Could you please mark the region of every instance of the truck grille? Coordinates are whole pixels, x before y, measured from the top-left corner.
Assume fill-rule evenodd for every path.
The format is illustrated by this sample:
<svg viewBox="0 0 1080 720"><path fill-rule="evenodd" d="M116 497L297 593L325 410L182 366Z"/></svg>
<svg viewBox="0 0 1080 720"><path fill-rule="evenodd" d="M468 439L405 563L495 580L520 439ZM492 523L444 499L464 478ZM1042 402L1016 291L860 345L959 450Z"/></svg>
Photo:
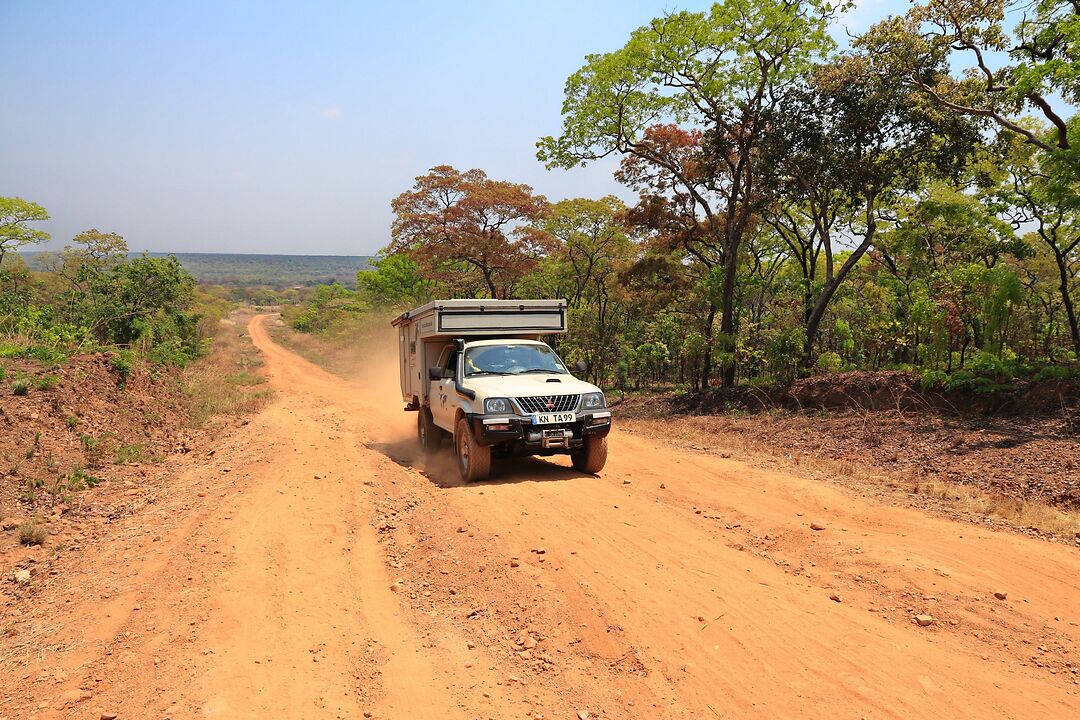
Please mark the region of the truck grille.
<svg viewBox="0 0 1080 720"><path fill-rule="evenodd" d="M550 396L518 397L516 400L526 414L538 413L565 412L575 410L580 400L580 395L552 395Z"/></svg>

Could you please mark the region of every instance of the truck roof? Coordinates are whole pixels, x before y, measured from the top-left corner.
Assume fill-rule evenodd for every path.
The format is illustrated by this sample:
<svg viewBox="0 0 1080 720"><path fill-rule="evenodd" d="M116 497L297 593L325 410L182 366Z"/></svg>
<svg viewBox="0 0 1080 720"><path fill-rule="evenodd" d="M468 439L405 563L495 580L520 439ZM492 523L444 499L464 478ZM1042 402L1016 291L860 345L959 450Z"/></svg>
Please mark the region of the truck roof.
<svg viewBox="0 0 1080 720"><path fill-rule="evenodd" d="M412 330L416 339L430 339L469 336L532 335L536 336L566 332L566 301L562 299L531 299L509 300L475 299L450 299L434 301L402 314L390 323L396 327L416 325Z"/></svg>
<svg viewBox="0 0 1080 720"><path fill-rule="evenodd" d="M490 338L469 340L465 343L467 347L484 346L511 344L524 344L541 345L548 346L544 342L537 340L521 338L504 337L502 338Z"/></svg>

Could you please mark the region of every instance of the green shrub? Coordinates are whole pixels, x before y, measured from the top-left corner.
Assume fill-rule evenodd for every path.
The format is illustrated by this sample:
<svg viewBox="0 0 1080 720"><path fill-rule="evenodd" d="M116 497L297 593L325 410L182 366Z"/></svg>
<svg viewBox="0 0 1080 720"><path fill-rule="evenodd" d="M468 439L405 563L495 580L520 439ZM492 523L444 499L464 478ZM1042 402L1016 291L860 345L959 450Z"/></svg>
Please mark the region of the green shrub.
<svg viewBox="0 0 1080 720"><path fill-rule="evenodd" d="M949 376L945 371L937 370L925 370L920 379L920 387L923 392L939 391L947 388L949 380Z"/></svg>
<svg viewBox="0 0 1080 720"><path fill-rule="evenodd" d="M1034 379L1038 381L1059 380L1073 380L1080 376L1080 373L1068 367L1052 365L1043 367L1035 374Z"/></svg>
<svg viewBox="0 0 1080 720"><path fill-rule="evenodd" d="M266 377L256 373L252 373L245 370L240 372L226 377L226 382L232 385L243 386L250 386L262 384L266 382Z"/></svg>
<svg viewBox="0 0 1080 720"><path fill-rule="evenodd" d="M26 349L22 356L36 360L43 365L48 366L54 366L67 361L67 355L54 347L39 345L35 345Z"/></svg>
<svg viewBox="0 0 1080 720"><path fill-rule="evenodd" d="M104 462L104 450L102 441L89 435L81 435L80 438L87 464L90 468L99 468L103 466Z"/></svg>
<svg viewBox="0 0 1080 720"><path fill-rule="evenodd" d="M1009 367L996 355L992 353L984 351L979 351L974 353L967 363L967 367L972 371L978 374L991 376L1001 378L1008 378L1012 377Z"/></svg>
<svg viewBox="0 0 1080 720"><path fill-rule="evenodd" d="M959 370L949 375L946 384L946 388L950 391L964 391L973 389L975 382L979 377L969 370Z"/></svg>
<svg viewBox="0 0 1080 720"><path fill-rule="evenodd" d="M821 354L814 365L819 369L829 373L838 372L843 368L844 362L842 357L836 352L828 351Z"/></svg>
<svg viewBox="0 0 1080 720"><path fill-rule="evenodd" d="M18 378L12 382L12 393L17 396L27 396L30 386L30 381L25 378Z"/></svg>
<svg viewBox="0 0 1080 720"><path fill-rule="evenodd" d="M999 382L992 378L977 375L967 370L958 370L951 375L947 383L947 390L958 392L991 393L1012 388L1010 384Z"/></svg>
<svg viewBox="0 0 1080 720"><path fill-rule="evenodd" d="M114 450L115 463L121 465L129 463L144 462L160 462L162 459L154 455L145 445L139 444L132 444L118 447Z"/></svg>
<svg viewBox="0 0 1080 720"><path fill-rule="evenodd" d="M121 350L113 354L110 362L112 368L120 377L120 384L123 385L128 380L132 373L135 360L135 354L130 350Z"/></svg>
<svg viewBox="0 0 1080 720"><path fill-rule="evenodd" d="M76 466L73 470L58 483L58 491L78 491L94 487L101 483L102 479L88 473L80 466Z"/></svg>
<svg viewBox="0 0 1080 720"><path fill-rule="evenodd" d="M747 386L760 390L771 390L777 388L780 384L776 378L768 376L757 376L746 381Z"/></svg>
<svg viewBox="0 0 1080 720"><path fill-rule="evenodd" d="M55 375L46 375L36 380L35 384L38 390L51 390L57 386L60 378Z"/></svg>

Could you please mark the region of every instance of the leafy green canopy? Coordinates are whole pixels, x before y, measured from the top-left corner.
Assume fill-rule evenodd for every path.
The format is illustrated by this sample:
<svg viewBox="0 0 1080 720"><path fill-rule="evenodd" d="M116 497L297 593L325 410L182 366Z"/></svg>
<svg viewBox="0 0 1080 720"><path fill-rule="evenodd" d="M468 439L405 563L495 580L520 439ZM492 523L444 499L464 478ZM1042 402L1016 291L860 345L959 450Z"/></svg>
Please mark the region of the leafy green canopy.
<svg viewBox="0 0 1080 720"><path fill-rule="evenodd" d="M23 246L47 241L50 237L47 232L32 227L31 223L41 222L50 219L47 212L41 205L16 197L0 197L0 264L2 264L5 256L9 251L16 251Z"/></svg>
<svg viewBox="0 0 1080 720"><path fill-rule="evenodd" d="M797 2L780 0L729 0L714 4L709 12L680 12L666 15L633 32L627 45L611 53L587 55L586 64L566 81L563 132L559 137L544 137L538 143L538 158L549 166L567 168L616 153L630 153L640 149L645 131L654 124L671 122L734 132L748 120L747 114L766 95L775 95L781 88L802 76L812 62L833 49L834 43L827 31L830 18L849 4L816 0Z"/></svg>

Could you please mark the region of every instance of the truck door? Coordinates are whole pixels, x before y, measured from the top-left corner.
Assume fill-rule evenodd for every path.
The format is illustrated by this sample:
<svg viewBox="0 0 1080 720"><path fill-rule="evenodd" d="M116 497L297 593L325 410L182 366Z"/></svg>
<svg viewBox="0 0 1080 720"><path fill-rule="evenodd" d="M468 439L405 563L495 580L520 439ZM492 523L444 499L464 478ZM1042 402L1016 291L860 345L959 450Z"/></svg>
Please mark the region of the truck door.
<svg viewBox="0 0 1080 720"><path fill-rule="evenodd" d="M442 365L444 378L440 380L431 380L430 399L432 414L436 425L444 429L452 432L457 405L454 375L456 371L458 354L457 349L451 349L447 354Z"/></svg>

